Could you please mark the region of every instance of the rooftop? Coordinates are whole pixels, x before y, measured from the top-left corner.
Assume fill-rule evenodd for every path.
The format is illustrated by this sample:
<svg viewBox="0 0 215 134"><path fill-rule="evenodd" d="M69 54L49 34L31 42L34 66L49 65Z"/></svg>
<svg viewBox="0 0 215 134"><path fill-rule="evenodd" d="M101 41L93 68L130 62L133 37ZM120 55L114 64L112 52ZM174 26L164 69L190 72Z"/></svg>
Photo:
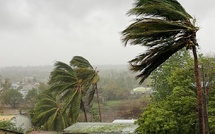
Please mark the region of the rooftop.
<svg viewBox="0 0 215 134"><path fill-rule="evenodd" d="M95 122L91 123L81 122L80 123L76 123L69 127L65 129L64 130L64 134L76 134L85 133L89 134L96 133L114 133L129 134L134 133L135 129L139 126L132 123L107 123Z"/></svg>

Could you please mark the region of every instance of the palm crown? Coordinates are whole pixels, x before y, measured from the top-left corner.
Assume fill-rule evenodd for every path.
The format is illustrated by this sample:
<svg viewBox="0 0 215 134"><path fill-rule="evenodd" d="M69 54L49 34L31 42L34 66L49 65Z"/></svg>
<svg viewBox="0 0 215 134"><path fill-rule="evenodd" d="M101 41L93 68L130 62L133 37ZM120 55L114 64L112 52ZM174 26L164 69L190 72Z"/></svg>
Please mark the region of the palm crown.
<svg viewBox="0 0 215 134"><path fill-rule="evenodd" d="M191 21L192 18L179 3L175 0L136 0L135 7L131 9L128 13L130 15L138 15L134 22L125 29L122 33L123 37L122 39L126 46L128 42L132 45L140 45L145 46L149 49L147 51L139 55L128 63L132 64L131 65L131 70L135 72L142 72L136 77L140 79L141 84L150 74L154 70L165 61L172 55L179 50L185 47L188 49L193 47L192 46L197 45L196 40L196 33L198 29Z"/></svg>

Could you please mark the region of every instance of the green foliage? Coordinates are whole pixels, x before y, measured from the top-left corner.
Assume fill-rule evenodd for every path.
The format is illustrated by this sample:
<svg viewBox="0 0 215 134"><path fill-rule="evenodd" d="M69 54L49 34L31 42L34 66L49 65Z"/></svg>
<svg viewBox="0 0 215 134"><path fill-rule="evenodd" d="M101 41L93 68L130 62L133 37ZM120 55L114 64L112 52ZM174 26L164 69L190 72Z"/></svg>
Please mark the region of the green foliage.
<svg viewBox="0 0 215 134"><path fill-rule="evenodd" d="M193 133L197 133L198 128L197 103L196 91L194 90L195 86L194 78L193 74L192 64L188 58L179 57L180 65L173 61L176 60L178 56L177 55L172 57L154 72L152 79L156 81L155 86L156 94L152 95L153 102L144 112L138 123L140 124L140 128L138 128L138 131L146 132L145 127L148 128L156 122L151 122L147 125L146 122L140 122L143 120L153 120L149 117L157 117L158 115L153 114L153 108L156 110L161 111L160 108L173 114L177 127L177 129L170 133L183 133L188 134ZM206 98L208 103L207 107L208 111L208 117L209 123L210 133L215 133L215 108L214 110L215 104L215 99L214 80L214 72L213 68L215 64L214 63L214 58L206 57L202 55L200 57L200 63L201 67L200 70L202 78L202 83L205 83L206 89ZM165 80L166 84L162 85ZM160 124L166 124L164 122ZM157 131L153 133L158 133ZM168 88L168 92L166 91ZM166 97L159 97L164 96ZM183 63L183 65L180 64Z"/></svg>
<svg viewBox="0 0 215 134"><path fill-rule="evenodd" d="M10 89L10 88L12 84L10 80L9 79L5 79L3 83L2 81L0 84L1 84L0 87L4 88L2 89L5 90Z"/></svg>
<svg viewBox="0 0 215 134"><path fill-rule="evenodd" d="M113 81L108 81L107 84L103 85L101 89L101 91L104 98L105 96L106 100L116 100L127 99L130 94L131 93L127 90L123 89Z"/></svg>
<svg viewBox="0 0 215 134"><path fill-rule="evenodd" d="M0 124L0 129L3 129L16 132L23 132L22 128L17 128L14 123L13 123L9 121L1 121Z"/></svg>
<svg viewBox="0 0 215 134"><path fill-rule="evenodd" d="M184 49L181 51L179 51L172 56L164 63L159 67L152 73L151 78L153 81L154 92L155 90L156 92L153 97L153 100L156 101L165 100L167 96L171 94L172 91L175 86L191 86L194 81L193 71L192 67L193 63L191 59L191 55L186 51Z"/></svg>
<svg viewBox="0 0 215 134"><path fill-rule="evenodd" d="M28 91L27 96L26 94L25 99L26 101L32 103L30 104L35 104L37 100L36 99L38 95L38 93L37 89L33 88L32 90Z"/></svg>
<svg viewBox="0 0 215 134"><path fill-rule="evenodd" d="M139 45L147 47L148 49L147 51L137 56L137 57L130 61L131 70L135 72L141 72L136 77L140 79L141 84L151 73L154 70L167 60L170 57L175 53L185 47L189 49L198 45L196 41L195 35L198 29L190 20L192 18L184 9L179 2L171 0L150 0L152 1L144 0L137 0L132 9L128 13L128 14L137 16L134 22L127 27L122 33L123 38L122 39L125 44L129 43L132 45Z"/></svg>
<svg viewBox="0 0 215 134"><path fill-rule="evenodd" d="M13 89L8 89L4 91L3 92L1 95L1 100L3 103L4 104L8 104L12 106L14 108L21 102L23 97L21 93L17 90Z"/></svg>
<svg viewBox="0 0 215 134"><path fill-rule="evenodd" d="M209 93L208 96L209 94L208 99L208 107L207 105L208 111L208 117L209 127L210 133L215 133L215 92L214 88L215 90L215 84L214 86L213 84L212 89Z"/></svg>
<svg viewBox="0 0 215 134"><path fill-rule="evenodd" d="M139 129L138 127L137 132L142 133L168 133L175 134L182 133L187 134L196 133L197 127L197 105L196 103L197 101L195 93L191 90L182 88L183 87L175 87L171 95L169 96L168 97L166 101L159 101L161 102L151 104L148 108L145 109L141 117L141 119L140 117L137 122L139 125Z"/></svg>
<svg viewBox="0 0 215 134"><path fill-rule="evenodd" d="M36 107L32 112L32 118L34 126L47 130L53 130L62 131L66 127L76 122L81 109L86 113L84 100L83 98L87 96L89 101L88 104L92 101L92 97L94 94L96 89L94 85L96 85L99 79L97 72L94 70L87 60L80 56L76 56L71 60L70 65L59 61L55 63L55 67L51 73L49 82L50 88L46 91L41 99L36 106ZM94 90L94 92L90 92L89 87L93 87L91 90ZM86 120L87 122L87 117Z"/></svg>
<svg viewBox="0 0 215 134"><path fill-rule="evenodd" d="M145 110L141 117L139 118L137 122L136 122L139 126L136 130L137 132L141 134L146 133L158 133L162 134L169 133L174 134L174 133L177 129L177 123L174 118L174 115L172 111L169 111L164 108L165 104L164 105L162 101L161 103L157 104L151 105L147 108Z"/></svg>
<svg viewBox="0 0 215 134"><path fill-rule="evenodd" d="M89 112L92 116L92 122L99 122L101 120L99 118L99 114L96 108L92 107L90 107Z"/></svg>
<svg viewBox="0 0 215 134"><path fill-rule="evenodd" d="M179 86L174 88L172 93L167 99L167 109L172 111L173 112L175 116L175 120L177 121L177 127L179 128L176 130L180 133L184 133L188 134L193 133L197 130L197 121L198 123L197 116L197 100L195 92L188 88L180 87Z"/></svg>
<svg viewBox="0 0 215 134"><path fill-rule="evenodd" d="M66 127L69 125L69 119L65 113L63 113L63 102L62 102L54 95L50 93L45 93L40 96L40 101L37 103L36 104L35 108L32 112L31 110L32 121L32 125L43 130L57 131L61 131Z"/></svg>

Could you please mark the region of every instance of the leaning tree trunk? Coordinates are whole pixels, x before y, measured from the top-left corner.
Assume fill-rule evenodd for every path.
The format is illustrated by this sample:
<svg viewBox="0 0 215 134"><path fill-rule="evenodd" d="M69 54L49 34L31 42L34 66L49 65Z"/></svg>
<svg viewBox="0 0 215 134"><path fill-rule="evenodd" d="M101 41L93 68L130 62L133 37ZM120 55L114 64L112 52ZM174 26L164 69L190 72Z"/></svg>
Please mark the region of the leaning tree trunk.
<svg viewBox="0 0 215 134"><path fill-rule="evenodd" d="M84 103L82 99L81 100L81 104L83 112L84 112L85 122L88 122L86 111Z"/></svg>
<svg viewBox="0 0 215 134"><path fill-rule="evenodd" d="M102 121L101 112L100 101L98 92L97 83L93 86L95 86L95 89L97 97L98 108L99 112L99 117L101 123Z"/></svg>
<svg viewBox="0 0 215 134"><path fill-rule="evenodd" d="M198 110L199 126L199 134L203 134L205 133L204 128L204 123L203 108L203 100L201 87L201 83L199 71L198 64L198 59L196 50L196 46L194 46L192 47L194 59L194 69L196 84L197 92L198 106Z"/></svg>

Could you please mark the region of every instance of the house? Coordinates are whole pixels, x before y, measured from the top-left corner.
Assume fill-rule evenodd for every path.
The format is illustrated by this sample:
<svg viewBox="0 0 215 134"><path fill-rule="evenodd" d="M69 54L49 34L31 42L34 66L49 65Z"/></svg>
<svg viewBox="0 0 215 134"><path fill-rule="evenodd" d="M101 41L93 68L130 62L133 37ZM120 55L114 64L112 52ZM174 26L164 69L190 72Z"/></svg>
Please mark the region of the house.
<svg viewBox="0 0 215 134"><path fill-rule="evenodd" d="M15 124L15 127L19 128L23 128L21 129L26 130L31 127L31 123L30 119L26 116L22 115L1 115L0 118L0 122L3 121L10 121L10 122Z"/></svg>
<svg viewBox="0 0 215 134"><path fill-rule="evenodd" d="M134 125L134 121L129 121L121 120L119 121L114 121L110 123L100 122L80 122L76 123L69 127L65 129L64 130L63 134L95 134L93 133L100 134L116 133L119 134L133 134L135 133L135 129L139 126L135 124Z"/></svg>
<svg viewBox="0 0 215 134"><path fill-rule="evenodd" d="M131 92L131 94L149 94L153 93L153 91L151 87L136 87L138 88L134 88Z"/></svg>

